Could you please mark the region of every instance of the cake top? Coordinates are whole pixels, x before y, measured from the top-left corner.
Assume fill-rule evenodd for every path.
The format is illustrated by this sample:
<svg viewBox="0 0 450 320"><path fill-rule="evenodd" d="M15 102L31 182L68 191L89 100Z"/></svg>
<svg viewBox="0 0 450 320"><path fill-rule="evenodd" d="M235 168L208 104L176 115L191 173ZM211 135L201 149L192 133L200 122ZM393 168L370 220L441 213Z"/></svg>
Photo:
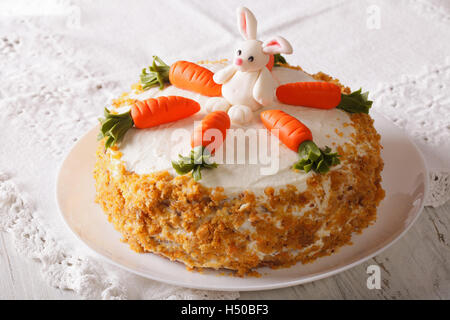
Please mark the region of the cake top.
<svg viewBox="0 0 450 320"><path fill-rule="evenodd" d="M232 60L213 63L194 63L181 60L169 66L158 57L154 57L152 65L143 70L137 89L119 104L105 109L105 118L101 120L100 138L104 139L106 149L118 144L129 169L137 173L145 173L167 170L182 174L191 174L194 179L210 186L220 185L231 188L248 184L265 186L273 184L300 184L309 172L324 174L334 167L341 166L336 147L350 141L351 131L349 113L367 113L372 103L360 90L350 94L342 91L342 87L331 81L318 81L301 70L291 68L280 54L290 54L293 50L288 41L278 35L264 42L257 40L257 21L248 8L239 8L237 12L238 28L245 41L237 44ZM263 170L264 160L261 150L270 150L270 158L279 160L276 170ZM236 160L236 148L244 151L244 164ZM173 139L177 136L180 142L178 150ZM175 149L184 155L176 159ZM110 152L119 152L116 147Z"/></svg>

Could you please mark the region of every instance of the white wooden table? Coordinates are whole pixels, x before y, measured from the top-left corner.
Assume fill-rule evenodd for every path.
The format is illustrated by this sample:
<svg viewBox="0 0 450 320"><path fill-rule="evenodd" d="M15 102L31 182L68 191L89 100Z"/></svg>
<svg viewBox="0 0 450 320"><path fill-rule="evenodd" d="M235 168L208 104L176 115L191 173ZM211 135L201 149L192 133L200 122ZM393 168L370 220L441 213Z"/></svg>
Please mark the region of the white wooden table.
<svg viewBox="0 0 450 320"><path fill-rule="evenodd" d="M390 248L380 255L354 268L332 277L311 283L277 290L254 292L241 292L241 299L450 299L450 203L436 209L430 208L425 209L416 223L405 236ZM39 265L18 255L13 247L9 235L0 232L0 299L78 299L71 291L60 290L51 287L42 280L39 274ZM368 290L366 283L368 275L366 271L367 267L374 264L381 268L382 285L380 290Z"/></svg>

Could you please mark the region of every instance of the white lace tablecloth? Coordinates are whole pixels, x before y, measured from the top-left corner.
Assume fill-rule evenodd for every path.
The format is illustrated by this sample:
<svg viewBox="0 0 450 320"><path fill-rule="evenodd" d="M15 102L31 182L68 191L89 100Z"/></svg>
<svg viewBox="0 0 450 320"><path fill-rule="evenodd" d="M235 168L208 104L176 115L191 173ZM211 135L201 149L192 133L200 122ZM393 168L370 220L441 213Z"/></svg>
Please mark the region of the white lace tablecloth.
<svg viewBox="0 0 450 320"><path fill-rule="evenodd" d="M82 298L184 298L237 298L238 294L183 289L144 279L109 265L76 241L63 224L55 204L55 181L59 165L78 138L93 126L105 105L136 81L141 68L149 64L153 53L170 62L180 59L195 60L226 57L232 52L234 43L239 38L234 13L237 6L244 4L253 10L259 21L259 34L261 39L278 34L290 39L296 53L287 60L312 72L321 70L335 76L354 89L361 87L370 91L375 104L373 108L406 130L423 152L431 172L428 205L439 206L450 198L450 44L450 1L443 0L361 1L200 1L101 1L91 2L2 0L0 7L0 229L11 234L17 250L25 256L41 262L43 277L54 287L73 290Z"/></svg>

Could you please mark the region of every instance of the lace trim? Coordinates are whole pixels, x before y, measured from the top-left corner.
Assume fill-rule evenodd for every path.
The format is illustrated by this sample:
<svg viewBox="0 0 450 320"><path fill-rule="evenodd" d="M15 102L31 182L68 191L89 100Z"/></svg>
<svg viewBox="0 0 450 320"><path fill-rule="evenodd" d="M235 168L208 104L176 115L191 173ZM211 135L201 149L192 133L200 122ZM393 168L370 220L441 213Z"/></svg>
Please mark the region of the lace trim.
<svg viewBox="0 0 450 320"><path fill-rule="evenodd" d="M434 20L439 20L446 23L450 22L450 16L449 12L445 10L443 6L438 6L433 3L437 1L423 0L409 0L412 2L412 6L416 12L420 14L430 18Z"/></svg>
<svg viewBox="0 0 450 320"><path fill-rule="evenodd" d="M430 175L429 192L425 204L427 206L431 206L436 207L440 206L444 204L450 200L450 172L431 172Z"/></svg>
<svg viewBox="0 0 450 320"><path fill-rule="evenodd" d="M99 262L95 259L85 255L70 253L63 242L56 240L39 222L38 213L33 210L29 202L19 191L11 179L5 173L0 173L0 231L6 231L12 235L16 249L25 256L41 263L41 270L43 277L51 286L61 289L72 290L81 297L87 299L122 299L133 298L156 299L235 299L239 298L239 293L229 292L218 292L186 289L167 285L135 276L113 267ZM137 297L129 296L127 288L123 281L129 282L133 281L147 284L145 291Z"/></svg>
<svg viewBox="0 0 450 320"><path fill-rule="evenodd" d="M450 150L450 117L442 115L450 115L450 96L448 90L450 86L450 57L448 57L444 64L432 67L425 67L421 73L411 76L404 75L398 82L381 84L377 90L373 92L374 108L405 130L420 144L429 146L444 163L450 164L450 154L445 150ZM450 199L450 190L448 186L448 177L450 170L450 166L446 168L431 169L429 196L425 204L436 207L443 204Z"/></svg>

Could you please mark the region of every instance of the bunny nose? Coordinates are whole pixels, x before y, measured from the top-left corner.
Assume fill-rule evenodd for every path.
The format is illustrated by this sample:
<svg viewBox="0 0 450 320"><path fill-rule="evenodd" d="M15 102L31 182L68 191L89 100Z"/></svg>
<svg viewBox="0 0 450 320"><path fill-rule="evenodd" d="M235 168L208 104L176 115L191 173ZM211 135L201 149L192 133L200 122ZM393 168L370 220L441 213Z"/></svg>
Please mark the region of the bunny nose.
<svg viewBox="0 0 450 320"><path fill-rule="evenodd" d="M239 66L242 65L243 61L241 58L236 58L235 63L235 64Z"/></svg>

